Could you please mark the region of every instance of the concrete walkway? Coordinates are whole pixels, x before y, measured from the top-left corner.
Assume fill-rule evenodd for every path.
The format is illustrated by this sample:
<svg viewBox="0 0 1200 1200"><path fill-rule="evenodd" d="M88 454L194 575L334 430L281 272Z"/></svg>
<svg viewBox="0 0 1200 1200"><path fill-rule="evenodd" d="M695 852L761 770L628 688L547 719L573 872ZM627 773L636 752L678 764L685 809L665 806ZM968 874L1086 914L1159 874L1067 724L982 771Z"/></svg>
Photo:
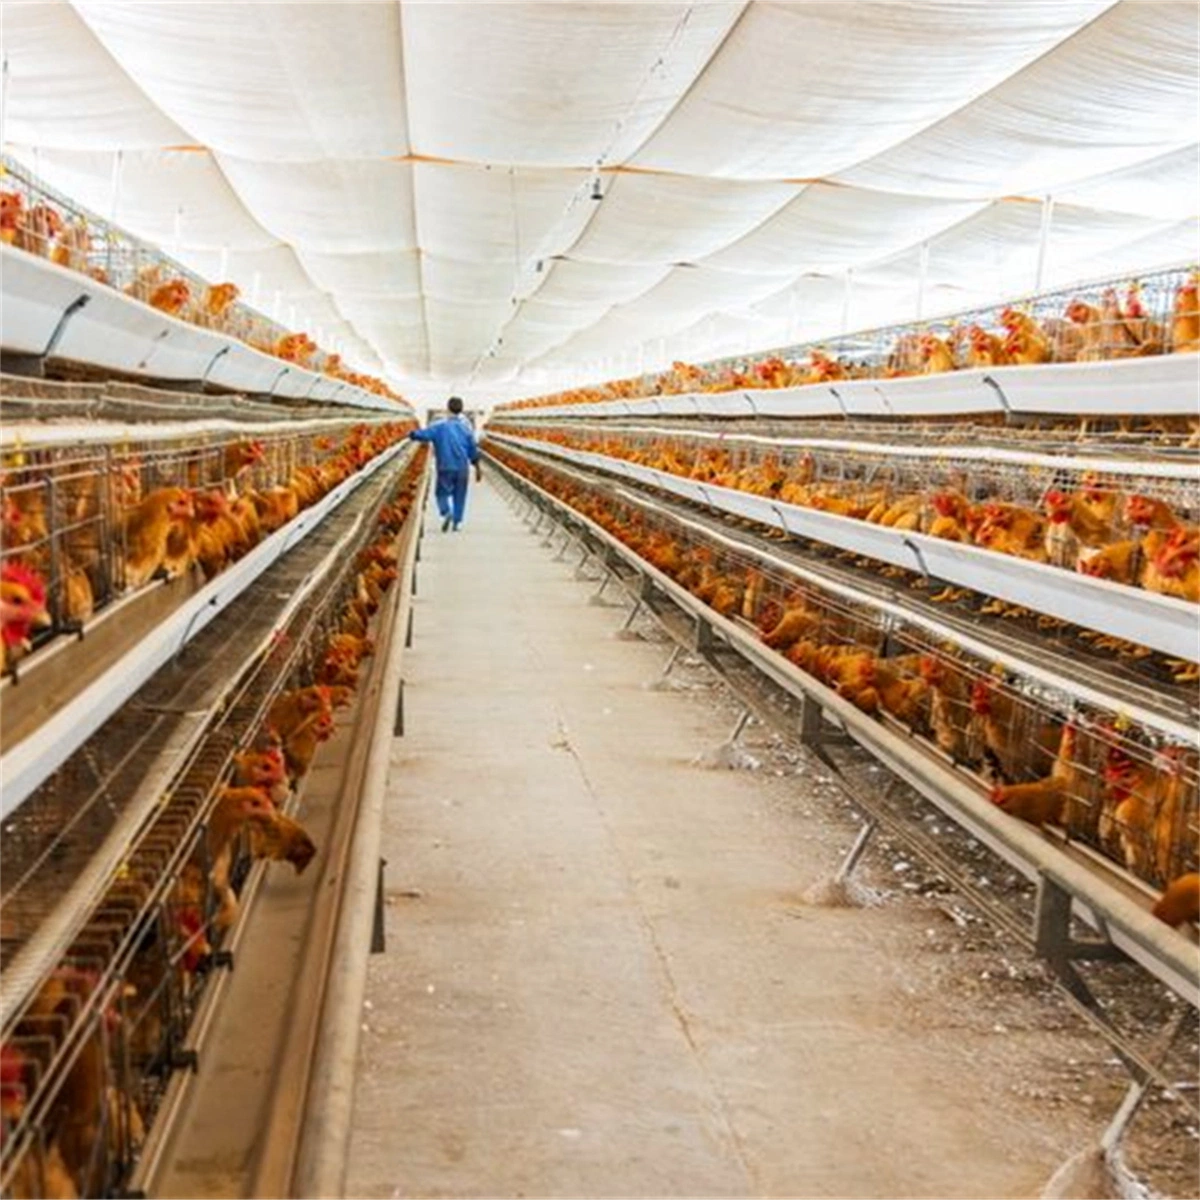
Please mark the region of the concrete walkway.
<svg viewBox="0 0 1200 1200"><path fill-rule="evenodd" d="M586 603L592 587L574 580L487 485L473 489L465 530L443 535L430 515L420 563L414 646L406 665L406 735L396 746L383 852L388 861L387 954L372 958L347 1194L351 1196L1030 1196L1086 1130L1046 1120L1046 1109L1000 1082L1052 1071L1064 1047L1035 1025L1000 1039L989 1015L955 1014L938 971L920 964L929 912L901 903L863 910L804 907L797 895L832 868L853 832L843 817L832 831L820 823L822 782L701 769L692 761L726 734L729 717L687 695L646 689L667 654L663 648L614 638L620 615Z"/></svg>

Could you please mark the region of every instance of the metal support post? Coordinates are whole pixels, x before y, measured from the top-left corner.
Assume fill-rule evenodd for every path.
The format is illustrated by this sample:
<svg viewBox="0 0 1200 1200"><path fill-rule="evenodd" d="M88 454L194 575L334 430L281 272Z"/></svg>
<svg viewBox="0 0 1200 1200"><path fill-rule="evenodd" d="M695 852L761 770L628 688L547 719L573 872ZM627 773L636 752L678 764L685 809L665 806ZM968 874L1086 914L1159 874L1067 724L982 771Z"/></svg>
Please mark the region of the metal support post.
<svg viewBox="0 0 1200 1200"><path fill-rule="evenodd" d="M388 861L380 856L378 863L378 871L370 951L373 954L383 953L386 949L385 938L385 890L384 871Z"/></svg>
<svg viewBox="0 0 1200 1200"><path fill-rule="evenodd" d="M401 678L399 685L397 696L397 703L393 727L393 734L396 738L404 736L405 730L404 707L404 683Z"/></svg>
<svg viewBox="0 0 1200 1200"><path fill-rule="evenodd" d="M621 627L621 631L625 631L629 629L640 612L643 605L643 601L639 596L634 602L626 618Z"/></svg>
<svg viewBox="0 0 1200 1200"><path fill-rule="evenodd" d="M800 740L802 745L811 749L815 749L823 743L822 714L819 704L810 696L806 696L802 702L800 720Z"/></svg>
<svg viewBox="0 0 1200 1200"><path fill-rule="evenodd" d="M868 818L859 831L854 842L834 875L835 882L844 883L852 873L863 855L870 839L878 825L874 818Z"/></svg>

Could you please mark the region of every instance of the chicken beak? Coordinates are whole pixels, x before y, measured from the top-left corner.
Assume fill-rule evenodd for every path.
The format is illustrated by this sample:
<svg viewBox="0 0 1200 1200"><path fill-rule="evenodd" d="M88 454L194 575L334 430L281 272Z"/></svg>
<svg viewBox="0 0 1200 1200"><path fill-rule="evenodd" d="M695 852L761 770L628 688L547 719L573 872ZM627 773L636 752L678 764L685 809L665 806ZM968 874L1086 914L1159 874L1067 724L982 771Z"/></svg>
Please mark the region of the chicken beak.
<svg viewBox="0 0 1200 1200"><path fill-rule="evenodd" d="M48 628L53 624L53 620L49 612L45 608L41 608L30 618L30 625L34 628Z"/></svg>

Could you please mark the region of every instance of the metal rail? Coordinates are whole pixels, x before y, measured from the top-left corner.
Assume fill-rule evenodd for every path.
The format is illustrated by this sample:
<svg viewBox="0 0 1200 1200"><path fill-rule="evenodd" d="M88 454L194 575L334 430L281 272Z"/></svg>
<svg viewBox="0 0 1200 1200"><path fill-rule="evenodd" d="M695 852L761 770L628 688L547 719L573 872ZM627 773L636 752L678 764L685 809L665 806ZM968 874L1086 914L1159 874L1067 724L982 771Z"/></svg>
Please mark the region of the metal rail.
<svg viewBox="0 0 1200 1200"><path fill-rule="evenodd" d="M1044 631L979 613L964 599L956 602L930 600L933 589L923 577L908 574L905 587L883 577L875 566L846 564L843 556L816 556L744 522L730 521L719 509L669 496L651 495L636 482L614 483L615 493L666 513L710 540L771 569L800 577L857 605L868 605L895 618L921 627L932 637L955 644L1084 703L1098 705L1181 742L1200 747L1200 696L1193 685L1170 685L1154 659L1119 660L1089 652L1084 643L1062 641ZM541 457L537 449L527 445L535 456Z"/></svg>
<svg viewBox="0 0 1200 1200"><path fill-rule="evenodd" d="M239 1163L224 1170L223 1191L253 1198L310 1194L294 1181L311 1155L311 1141L330 1137L324 1116L329 1069L355 1068L360 1005L351 1010L339 990L355 981L344 978L335 965L362 952L360 985L365 979L367 939L346 944L341 935L363 908L373 913L378 875L377 842L370 849L369 889L356 888L352 865L360 852L360 825L377 799L368 789L380 729L390 730L394 668L404 640L402 620L419 524L419 493L397 547L403 570L376 618L377 650L349 721L315 759L302 797L306 823L322 836L321 872L277 890L264 884L265 863L253 869L233 940L236 970L221 977L187 1043L197 1057L198 1071L177 1076L128 1187L136 1195L216 1195L207 1162ZM243 1083L236 1105L229 1102L227 1075L232 1068ZM290 939L281 934L300 925L304 936ZM353 1043L348 1051L336 1042L349 1036ZM252 1063L254 1084L242 1068ZM258 1117L244 1121L248 1105ZM221 1113L236 1108L226 1121Z"/></svg>
<svg viewBox="0 0 1200 1200"><path fill-rule="evenodd" d="M1148 901L1111 882L1121 873L1095 863L1077 862L1043 832L1003 814L943 760L908 737L859 711L854 705L768 648L746 628L718 614L596 524L492 457L492 461L505 475L577 529L611 561L621 561L637 572L639 597L662 597L687 615L694 625L695 644L718 638L771 681L843 731L878 762L927 799L961 827L1049 895L1057 889L1069 899L1065 909L1056 916L1055 940L1058 946L1074 946L1069 933L1070 918L1077 917L1100 932L1112 951L1129 957L1194 1007L1200 1007L1200 962L1193 941L1155 919L1148 911Z"/></svg>
<svg viewBox="0 0 1200 1200"><path fill-rule="evenodd" d="M881 561L904 570L951 583L1190 661L1200 661L1200 609L1190 602L971 545L887 527L677 475L606 456L538 442L540 452L647 485L797 537L806 538ZM502 433L488 435L507 446L519 446L523 440Z"/></svg>
<svg viewBox="0 0 1200 1200"><path fill-rule="evenodd" d="M401 444L386 451L275 532L185 600L82 691L72 697L32 735L26 737L0 756L0 772L5 780L0 815L8 816L157 671L275 562L308 535L360 485L405 450Z"/></svg>
<svg viewBox="0 0 1200 1200"><path fill-rule="evenodd" d="M140 791L127 802L127 818L109 835L103 850L124 851L116 873L92 859L86 875L105 890L102 908L81 895L68 896L71 921L87 920L84 933L74 937L66 963L77 964L82 947L102 928L117 938L97 960L83 1008L73 1019L86 1049L92 1036L85 1021L100 1020L113 1002L123 1006L122 980L126 980L175 924L176 882L205 847L205 821L235 749L249 745L273 698L298 671L304 684L327 633L338 631L341 605L353 595L355 551L375 534L374 514L385 500L388 477L371 482L345 511L339 511L300 555L278 563L224 623L184 653L184 666L161 673L139 696L134 713L106 741L104 754L109 761L129 739L146 741L139 731L149 713L161 712L175 728L165 743L153 728L144 731L153 762L133 764ZM194 966L181 995L175 959L149 999L140 980L136 990L144 1010L135 1019L127 1013L116 1029L127 1047L154 1010L168 1040L167 1058L147 1060L144 1046L133 1068L122 1047L109 1045L104 1053L107 1070L116 1074L113 1094L149 1116L165 1083L169 1094L180 1078L179 1067L197 1064L195 1047L179 1040L193 1011L201 1025L208 1019L211 992ZM61 1137L63 1116L52 1093L39 1086L24 1111L5 1158L6 1179L34 1151L27 1138L40 1136L49 1120L52 1136ZM106 1194L115 1184L113 1146L108 1140L98 1152L103 1175L90 1178L88 1194ZM29 1009L5 1036L18 1032L25 1048L36 1030ZM70 1043L61 1043L49 1069L68 1079ZM235 931L212 961L229 966L239 941ZM4 985L14 988L32 975L30 960L14 977L6 971ZM35 936L43 965L56 961L40 929ZM242 891L244 902L263 873L259 865ZM113 903L132 886L134 907ZM88 853L93 847L76 837L76 849ZM246 635L253 638L247 659Z"/></svg>

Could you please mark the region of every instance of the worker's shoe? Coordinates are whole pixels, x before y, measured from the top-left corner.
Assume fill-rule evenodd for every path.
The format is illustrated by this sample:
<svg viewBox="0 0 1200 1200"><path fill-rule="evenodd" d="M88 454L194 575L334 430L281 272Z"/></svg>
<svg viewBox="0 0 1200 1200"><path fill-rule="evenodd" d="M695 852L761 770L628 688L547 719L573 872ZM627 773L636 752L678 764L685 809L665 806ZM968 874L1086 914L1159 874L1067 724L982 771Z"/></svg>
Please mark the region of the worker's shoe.
<svg viewBox="0 0 1200 1200"><path fill-rule="evenodd" d="M446 532L450 529L452 522L452 515L446 515L443 519L441 527L442 532Z"/></svg>

